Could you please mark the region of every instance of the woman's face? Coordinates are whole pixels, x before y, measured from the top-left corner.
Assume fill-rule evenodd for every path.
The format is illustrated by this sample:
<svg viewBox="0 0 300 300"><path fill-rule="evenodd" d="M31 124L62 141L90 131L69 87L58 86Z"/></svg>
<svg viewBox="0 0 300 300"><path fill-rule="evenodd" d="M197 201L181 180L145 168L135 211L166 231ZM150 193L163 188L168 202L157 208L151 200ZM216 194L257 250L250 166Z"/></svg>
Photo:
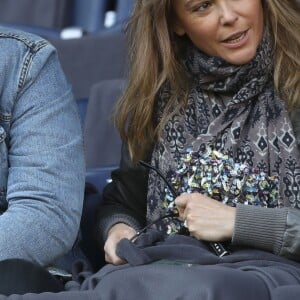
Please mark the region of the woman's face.
<svg viewBox="0 0 300 300"><path fill-rule="evenodd" d="M220 57L232 64L240 65L248 62L255 56L257 48L262 38L264 25L263 16L263 10L261 0L172 0L176 20L174 26L174 30L176 34L181 35L187 34L193 43L201 50L208 55Z"/></svg>

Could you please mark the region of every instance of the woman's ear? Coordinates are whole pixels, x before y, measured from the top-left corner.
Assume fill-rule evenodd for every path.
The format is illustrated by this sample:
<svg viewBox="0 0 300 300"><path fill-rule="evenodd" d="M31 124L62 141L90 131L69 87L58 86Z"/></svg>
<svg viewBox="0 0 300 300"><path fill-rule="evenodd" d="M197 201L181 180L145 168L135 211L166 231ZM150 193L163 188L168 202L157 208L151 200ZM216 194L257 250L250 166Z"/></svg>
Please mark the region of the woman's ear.
<svg viewBox="0 0 300 300"><path fill-rule="evenodd" d="M180 21L176 20L173 24L173 31L179 36L183 36L185 34L185 30L184 29L180 23Z"/></svg>
<svg viewBox="0 0 300 300"><path fill-rule="evenodd" d="M172 0L171 9L171 20L172 28L174 33L179 36L183 36L186 33L180 18L180 14L178 13L182 12L183 6L183 0Z"/></svg>

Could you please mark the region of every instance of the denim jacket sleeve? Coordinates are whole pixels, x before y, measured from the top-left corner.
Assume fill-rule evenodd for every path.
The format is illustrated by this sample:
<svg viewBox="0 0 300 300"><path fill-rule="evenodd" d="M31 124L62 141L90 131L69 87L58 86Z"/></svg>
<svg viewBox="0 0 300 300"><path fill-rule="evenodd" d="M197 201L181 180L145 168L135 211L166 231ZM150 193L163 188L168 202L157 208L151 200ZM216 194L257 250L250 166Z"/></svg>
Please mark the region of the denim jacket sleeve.
<svg viewBox="0 0 300 300"><path fill-rule="evenodd" d="M7 208L0 217L0 260L14 257L26 259L44 265L49 263L70 249L76 237L80 222L84 190L84 180L85 172L82 133L76 105L69 85L66 80L58 60L56 50L48 43L40 39L29 43L27 39L13 34L10 38L18 41L10 42L10 53L6 53L6 60L11 64L6 70L7 84L2 93L13 99L13 104L10 116L10 121L6 139L7 155L7 190L6 194ZM6 109L4 105L2 100L2 110Z"/></svg>

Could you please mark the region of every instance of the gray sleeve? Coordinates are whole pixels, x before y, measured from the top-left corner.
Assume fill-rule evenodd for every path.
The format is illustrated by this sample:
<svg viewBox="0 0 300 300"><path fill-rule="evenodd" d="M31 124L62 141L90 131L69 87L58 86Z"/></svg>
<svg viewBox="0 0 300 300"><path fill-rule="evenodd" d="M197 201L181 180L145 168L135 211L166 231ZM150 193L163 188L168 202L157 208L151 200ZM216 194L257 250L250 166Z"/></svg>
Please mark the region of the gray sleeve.
<svg viewBox="0 0 300 300"><path fill-rule="evenodd" d="M104 242L107 239L108 233L111 227L119 223L123 223L131 227L137 231L140 229L140 225L137 221L136 219L125 213L119 212L120 213L113 212L115 213L110 216L108 216L99 220L98 226L103 229L102 230L102 238Z"/></svg>
<svg viewBox="0 0 300 300"><path fill-rule="evenodd" d="M286 226L283 238L283 242L281 250L279 254L279 255L292 259L299 261L300 261L300 210L298 209L288 209L287 217Z"/></svg>
<svg viewBox="0 0 300 300"><path fill-rule="evenodd" d="M294 260L300 261L300 210L295 208L264 208L256 206L244 205L237 205L236 216L234 232L232 240L233 245L248 246L272 252L278 255Z"/></svg>
<svg viewBox="0 0 300 300"><path fill-rule="evenodd" d="M266 208L250 205L243 205L241 204L237 206L234 232L232 240L233 245L248 246L272 252L276 254L279 254L283 245L283 237L285 232L288 209L286 208Z"/></svg>

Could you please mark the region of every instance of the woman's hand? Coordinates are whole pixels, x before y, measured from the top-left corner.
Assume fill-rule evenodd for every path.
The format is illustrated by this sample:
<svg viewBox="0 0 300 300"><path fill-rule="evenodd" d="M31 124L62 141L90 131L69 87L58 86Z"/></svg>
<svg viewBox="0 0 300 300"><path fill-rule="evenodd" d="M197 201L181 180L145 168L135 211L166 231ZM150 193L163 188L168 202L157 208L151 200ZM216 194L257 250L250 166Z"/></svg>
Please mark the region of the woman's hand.
<svg viewBox="0 0 300 300"><path fill-rule="evenodd" d="M180 218L185 221L185 224L189 231L191 236L201 240L216 242L228 240L232 238L234 228L235 216L235 208L226 205L218 201L212 199L200 193L185 193L175 198L175 203L179 212Z"/></svg>
<svg viewBox="0 0 300 300"><path fill-rule="evenodd" d="M111 228L108 233L108 237L106 241L104 246L105 258L106 262L111 263L115 265L120 265L126 263L126 262L116 255L116 249L117 245L121 239L126 238L130 239L131 238L135 235L136 231L131 227L123 223L118 223L111 227Z"/></svg>

